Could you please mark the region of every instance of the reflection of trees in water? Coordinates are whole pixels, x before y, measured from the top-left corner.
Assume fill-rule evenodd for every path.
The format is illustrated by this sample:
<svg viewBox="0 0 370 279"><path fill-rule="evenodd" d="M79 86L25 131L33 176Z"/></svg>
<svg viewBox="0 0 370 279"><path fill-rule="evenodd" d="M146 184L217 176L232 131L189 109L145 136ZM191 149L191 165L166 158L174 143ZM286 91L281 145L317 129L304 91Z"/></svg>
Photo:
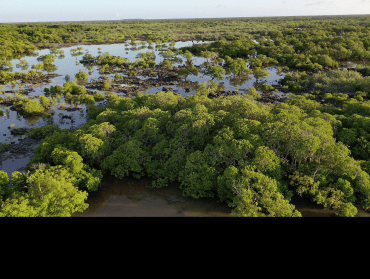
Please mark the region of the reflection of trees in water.
<svg viewBox="0 0 370 279"><path fill-rule="evenodd" d="M88 80L82 79L80 80L75 81L76 83L76 84L80 85L84 85L85 86L88 82Z"/></svg>
<svg viewBox="0 0 370 279"><path fill-rule="evenodd" d="M92 63L81 63L84 68L89 71L92 71L93 69L94 64Z"/></svg>
<svg viewBox="0 0 370 279"><path fill-rule="evenodd" d="M257 80L253 83L253 87L257 89L257 90L261 90L263 86L263 85L267 82L263 81L258 82Z"/></svg>
<svg viewBox="0 0 370 279"><path fill-rule="evenodd" d="M23 70L28 70L29 66L29 64L26 60L20 59L18 60L21 61L17 64L16 65L17 68L21 68Z"/></svg>
<svg viewBox="0 0 370 279"><path fill-rule="evenodd" d="M78 52L76 53L71 53L72 58L73 57L75 57L85 54L82 52Z"/></svg>
<svg viewBox="0 0 370 279"><path fill-rule="evenodd" d="M43 117L41 116L31 116L33 117L28 117L24 118L26 123L25 122L26 126L31 127L32 127Z"/></svg>
<svg viewBox="0 0 370 279"><path fill-rule="evenodd" d="M56 71L57 70L57 66L53 64L44 64L44 70L48 72L48 73L52 73Z"/></svg>
<svg viewBox="0 0 370 279"><path fill-rule="evenodd" d="M243 85L246 82L252 79L252 78L253 77L246 73L243 73L239 75L235 75L227 77L230 81L230 85L234 86L234 87Z"/></svg>
<svg viewBox="0 0 370 279"><path fill-rule="evenodd" d="M185 67L189 67L187 68L192 67L193 67L193 63L194 63L192 59L191 60L187 60L185 65L187 66Z"/></svg>
<svg viewBox="0 0 370 279"><path fill-rule="evenodd" d="M219 91L225 91L225 83L224 82L220 82L218 85L216 90Z"/></svg>
<svg viewBox="0 0 370 279"><path fill-rule="evenodd" d="M198 84L198 82L184 81L179 81L177 85L178 87L182 87L183 88L188 92L194 90L196 90L196 88Z"/></svg>

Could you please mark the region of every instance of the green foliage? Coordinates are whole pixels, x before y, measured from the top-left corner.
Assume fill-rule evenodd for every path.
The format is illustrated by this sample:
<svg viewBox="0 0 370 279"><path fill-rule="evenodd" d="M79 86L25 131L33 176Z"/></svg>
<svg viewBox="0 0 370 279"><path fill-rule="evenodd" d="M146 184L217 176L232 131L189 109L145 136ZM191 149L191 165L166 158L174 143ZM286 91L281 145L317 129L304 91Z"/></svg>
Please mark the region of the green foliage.
<svg viewBox="0 0 370 279"><path fill-rule="evenodd" d="M257 91L255 87L252 87L247 91L248 95L246 95L253 99L257 99L260 98L260 94Z"/></svg>
<svg viewBox="0 0 370 279"><path fill-rule="evenodd" d="M0 202L2 201L3 197L5 197L7 195L9 184L9 178L7 173L1 170L0 171Z"/></svg>
<svg viewBox="0 0 370 279"><path fill-rule="evenodd" d="M177 71L176 70L176 74L181 75L179 76L183 76L185 77L185 81L186 81L188 76L191 74L196 75L194 76L198 76L198 69L195 67L193 66L189 68L183 68Z"/></svg>
<svg viewBox="0 0 370 279"><path fill-rule="evenodd" d="M27 186L28 192L16 191L14 192L1 204L0 217L65 217L70 216L75 212L81 212L89 206L84 202L87 198L87 193L79 190L68 181L70 177L65 169L58 167L53 167L55 168L37 170L26 178L25 183ZM22 183L21 180L16 183ZM24 175L20 175L19 179Z"/></svg>
<svg viewBox="0 0 370 279"><path fill-rule="evenodd" d="M15 103L15 105L20 106L24 113L27 115L37 114L44 113L45 109L44 107L40 105L40 104L37 100L27 99L23 99ZM48 103L48 101L45 102L45 98L47 97L41 96L44 97L44 104Z"/></svg>
<svg viewBox="0 0 370 279"><path fill-rule="evenodd" d="M51 135L55 132L60 130L60 128L56 125L51 124L42 127L36 128L31 129L33 130L28 130L26 133L27 136L33 138L38 139L42 139L49 135Z"/></svg>
<svg viewBox="0 0 370 279"><path fill-rule="evenodd" d="M173 65L172 67L172 62L171 61L166 59L166 61L165 59L162 63L162 66L167 68L172 69Z"/></svg>
<svg viewBox="0 0 370 279"><path fill-rule="evenodd" d="M49 92L52 93L61 93L63 90L63 86L59 85L55 85L57 86L51 86Z"/></svg>
<svg viewBox="0 0 370 279"><path fill-rule="evenodd" d="M92 96L96 99L104 99L105 97L105 95L101 93L97 92Z"/></svg>
<svg viewBox="0 0 370 279"><path fill-rule="evenodd" d="M55 103L52 99L48 99L47 97L41 95L40 97L39 95L39 99L41 104L44 109L46 109L50 108L51 105Z"/></svg>
<svg viewBox="0 0 370 279"><path fill-rule="evenodd" d="M81 94L83 95L79 95L77 98L78 101L91 104L95 103L95 99L94 96L87 94Z"/></svg>
<svg viewBox="0 0 370 279"><path fill-rule="evenodd" d="M38 61L42 61L44 64L48 65L53 63L54 61L55 63L55 57L57 57L53 54L47 54L42 56L41 56L37 58Z"/></svg>
<svg viewBox="0 0 370 279"><path fill-rule="evenodd" d="M4 143L0 143L0 152L6 150L9 146L9 144Z"/></svg>
<svg viewBox="0 0 370 279"><path fill-rule="evenodd" d="M110 152L110 147L102 140L93 136L90 134L86 134L82 136L81 136L79 140L81 144L81 154L84 156L93 160L99 160L106 154Z"/></svg>
<svg viewBox="0 0 370 279"><path fill-rule="evenodd" d="M273 86L268 84L264 84L262 87L262 91L270 91L274 90L274 87Z"/></svg>
<svg viewBox="0 0 370 279"><path fill-rule="evenodd" d="M111 88L111 83L108 81L104 81L103 83L103 87L102 85L103 89L108 90Z"/></svg>
<svg viewBox="0 0 370 279"><path fill-rule="evenodd" d="M186 196L190 196L194 198L211 197L212 199L215 195L215 191L216 189L218 172L214 167L207 164L207 160L202 151L196 151L190 154L187 158L184 168L180 173L181 184L180 188L183 189L183 194Z"/></svg>
<svg viewBox="0 0 370 279"><path fill-rule="evenodd" d="M88 79L88 74L86 72L82 71L79 72L75 74L77 75L75 75L77 80L86 79Z"/></svg>
<svg viewBox="0 0 370 279"><path fill-rule="evenodd" d="M93 191L98 189L103 172L109 172L119 178L131 175L138 177L148 175L153 178L155 187L164 187L170 182L180 182L185 195L196 197L212 197L233 207L233 216L300 216L288 202L293 194L301 195L326 208L331 208L343 216L355 216L357 211L355 205L370 209L370 181L369 176L370 136L369 72L367 68L352 70L335 70L339 61L367 62L370 44L367 27L370 22L367 16L327 16L329 17L234 19L209 19L166 21L130 21L94 22L39 24L8 24L1 27L0 50L0 83L16 84L17 80L32 82L42 75L41 70L52 72L56 69L52 64L60 51L52 49L51 54L39 57L40 64L31 66L36 70L23 73L14 72L10 61L15 58L21 62L16 67L26 67L27 63L21 58L37 49L34 44L45 47L64 42L109 42L131 38L131 45L136 46L135 38L145 38L156 42L158 49L163 49L164 67L172 68L178 54L185 57L187 66L176 73L185 77L198 74L198 68L193 67L193 55L202 56L207 59L205 74L211 75L212 81L200 84L195 95L183 98L170 92L151 95L137 94L135 99L120 97L114 94L107 94L108 104L106 108L89 108L88 113L91 117L87 124L75 131L61 130L52 125L31 130L28 135L40 138L46 136L42 144L36 148L36 155L26 167L32 172L25 175L14 171L11 184L7 177L0 178L1 216L66 216L78 210L86 209L84 190ZM243 96L224 97L209 99L207 95L220 89L214 79L222 80L225 73L233 73L231 84L237 84L235 79L245 82L252 69L257 83L269 74L263 67L281 62L280 72L295 68L301 71L288 73L279 83L285 88L303 95L291 94L283 104L267 105L253 101L260 97L254 86ZM129 65L127 59L100 52L98 57L85 53L82 62L101 66L102 74L111 66L133 69L155 66L154 52L141 53L136 61ZM64 94L66 99L93 102L98 95L87 95L84 87L68 81L62 86L45 88L45 92ZM19 99L12 105L19 106L26 113L43 113L54 101L43 96L39 100ZM195 44L177 51L172 43L168 51L164 41L190 40L213 40L213 43ZM83 47L72 49L73 56L83 55ZM261 90L270 91L272 87L264 84ZM106 81L103 87L110 89L111 81ZM220 65L223 59L225 69Z"/></svg>
<svg viewBox="0 0 370 279"><path fill-rule="evenodd" d="M249 74L253 72L248 68L248 67L245 60L241 58L238 58L232 61L228 61L225 63L229 64L229 68L234 75L241 75L241 73L247 73Z"/></svg>
<svg viewBox="0 0 370 279"><path fill-rule="evenodd" d="M84 86L76 84L74 81L69 81L63 84L64 89L63 90L63 94L65 94L65 95L69 93L75 95L75 94L77 95L86 94L87 92Z"/></svg>
<svg viewBox="0 0 370 279"><path fill-rule="evenodd" d="M130 171L134 177L138 179L144 175L143 171L144 169L144 163L150 160L149 154L142 149L142 143L137 140L130 140L117 148L116 150L101 163L102 170L106 172L106 171L110 170L111 175L113 175L118 178L121 179L129 175Z"/></svg>
<svg viewBox="0 0 370 279"><path fill-rule="evenodd" d="M135 76L138 74L134 71L130 71L130 76ZM104 88L105 88L105 87L104 86ZM108 87L108 89L109 89L109 88Z"/></svg>
<svg viewBox="0 0 370 279"><path fill-rule="evenodd" d="M269 76L269 71L261 68L260 67L256 67L255 69L254 67L253 74L257 81L260 79L263 79Z"/></svg>
<svg viewBox="0 0 370 279"><path fill-rule="evenodd" d="M277 182L269 177L254 171L246 169L241 170L239 174L235 169L231 167L231 170L225 170L224 178L219 180L222 186L222 182L226 183L228 187L233 189L236 195L231 204L232 207L235 207L232 212L232 216L243 217L258 217L262 216L275 217L301 217L301 215L292 204L291 206L288 201L284 199L283 195L278 192Z"/></svg>
<svg viewBox="0 0 370 279"><path fill-rule="evenodd" d="M55 165L62 165L67 168L73 173L77 173L81 171L83 164L83 159L79 156L77 152L73 152L68 150L67 148L61 147L56 147L51 154L51 157Z"/></svg>
<svg viewBox="0 0 370 279"><path fill-rule="evenodd" d="M219 80L223 80L224 79L223 75L225 74L225 71L223 67L218 65L214 65L207 68L205 72L206 75L210 75L212 78L213 81L215 78Z"/></svg>

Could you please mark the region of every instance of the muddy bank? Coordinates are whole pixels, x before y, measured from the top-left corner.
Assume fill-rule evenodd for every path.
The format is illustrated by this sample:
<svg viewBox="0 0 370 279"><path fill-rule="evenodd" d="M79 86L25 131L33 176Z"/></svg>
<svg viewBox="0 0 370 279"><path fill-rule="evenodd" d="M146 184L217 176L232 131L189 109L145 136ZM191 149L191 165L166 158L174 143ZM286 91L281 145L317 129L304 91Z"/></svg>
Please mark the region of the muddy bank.
<svg viewBox="0 0 370 279"><path fill-rule="evenodd" d="M17 76L16 78L20 80L21 80L21 85L30 84L29 87L38 87L52 82L51 79L57 77L62 76L58 74L52 74L48 73L50 74L44 74L40 76L33 75L27 76ZM7 83L3 80L0 80L0 84L4 84Z"/></svg>
<svg viewBox="0 0 370 279"><path fill-rule="evenodd" d="M25 172L25 168L30 159L35 156L35 148L41 144L44 140L39 140L26 137L24 139L20 138L18 143L12 142L10 143L8 148L0 153L0 164L1 168L0 169L8 173L10 179L12 172L16 171Z"/></svg>
<svg viewBox="0 0 370 279"><path fill-rule="evenodd" d="M174 67L171 69L157 65L149 68L118 69L113 69L111 68L103 74L116 74L114 73L122 74L119 79L113 79L111 83L109 89L104 88L104 82L109 79L105 77L102 77L98 80L94 80L90 83L84 86L88 89L93 89L103 91L107 91L117 93L124 93L128 95L134 95L140 91L144 91L151 88L155 87L176 85L182 79L177 76L175 72L181 68L177 67ZM136 72L136 76L130 76L130 72ZM138 77L145 77L143 79Z"/></svg>

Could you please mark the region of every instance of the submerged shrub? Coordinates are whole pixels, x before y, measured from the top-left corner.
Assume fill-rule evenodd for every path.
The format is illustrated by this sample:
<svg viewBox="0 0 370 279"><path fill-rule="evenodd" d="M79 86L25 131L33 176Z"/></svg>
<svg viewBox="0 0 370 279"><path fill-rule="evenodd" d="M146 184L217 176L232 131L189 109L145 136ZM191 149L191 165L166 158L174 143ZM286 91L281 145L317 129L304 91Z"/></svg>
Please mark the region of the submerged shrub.
<svg viewBox="0 0 370 279"><path fill-rule="evenodd" d="M23 99L15 103L15 105L20 105L24 113L29 114L37 114L42 113L45 111L44 107L40 105L40 103L36 100L27 99ZM47 97L41 96L45 98Z"/></svg>
<svg viewBox="0 0 370 279"><path fill-rule="evenodd" d="M76 78L77 79L79 80L84 79L88 79L88 74L86 72L82 71L79 72L75 74Z"/></svg>
<svg viewBox="0 0 370 279"><path fill-rule="evenodd" d="M103 86L102 85L103 89L108 90L111 88L111 83L108 81L104 81Z"/></svg>
<svg viewBox="0 0 370 279"><path fill-rule="evenodd" d="M69 93L74 95L77 94L77 95L86 94L87 92L84 86L76 84L74 81L69 81L65 83L64 82L63 87L64 87L63 94L65 94Z"/></svg>

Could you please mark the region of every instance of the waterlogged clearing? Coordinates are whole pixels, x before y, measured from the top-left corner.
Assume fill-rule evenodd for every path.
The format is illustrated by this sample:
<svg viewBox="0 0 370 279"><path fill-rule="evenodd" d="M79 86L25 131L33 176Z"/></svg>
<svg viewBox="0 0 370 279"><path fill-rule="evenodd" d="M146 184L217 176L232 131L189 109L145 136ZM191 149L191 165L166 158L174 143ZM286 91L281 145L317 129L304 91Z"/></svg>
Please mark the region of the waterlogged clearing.
<svg viewBox="0 0 370 279"><path fill-rule="evenodd" d="M175 54L177 49L210 42L194 41L176 42L175 44L167 43L150 45L146 42L137 41L133 43L129 39L126 43L116 44L88 45L76 45L52 50L48 49L37 50L34 55L12 60L13 72L26 73L41 63L40 58L55 53L54 61L43 69L36 71L44 74L44 78L33 83L22 82L21 79L1 87L3 99L20 98L30 98L34 100L44 95L48 98L58 97L53 105L47 112L53 114L53 118L37 115L24 117L12 104L1 104L0 107L6 114L0 118L0 142L8 144L22 144L22 140L28 139L21 130L41 127L52 124L56 125L62 129L73 129L81 126L87 122L86 112L88 105L83 102L72 102L61 95L45 93L45 88L49 88L64 84L67 80L73 80L77 73L83 71L88 73L87 79L75 81L86 88L91 95L97 92L103 94L105 99L107 93L113 92L118 95L135 97L136 92L144 92L148 94L154 94L161 91L169 91L179 94L184 97L195 94L199 83L215 81L224 95L243 94L251 87L266 84L278 86L278 81L290 72L279 70L275 67L265 67L270 74L258 83L254 75L245 75L237 78L232 74L224 74L224 79L220 80L209 75L203 74L204 67L211 65L206 58L193 56L191 64L199 69L197 76L192 74L184 78L175 79L161 83L157 75L151 75L156 68L157 72L166 71L161 65L167 56L163 57L162 53L172 49L172 67L176 68L170 72L164 72L164 79L186 64L185 56ZM93 65L89 63L81 63L86 54L96 57L108 53L112 56L123 57L129 62L139 61L141 53L154 53L154 61L157 66L147 68L135 69L138 73L134 76L124 75L123 70L116 67L108 67L106 72L101 71L101 65ZM24 158L15 152L6 152L0 155L1 159L0 169L6 171L9 175L16 170L24 171L24 167L33 155L32 148L29 148L29 154L24 154ZM276 96L276 100L288 96L280 90L269 94ZM106 100L95 99L95 106L106 105ZM104 81L112 80L109 90L104 88ZM114 79L118 73L120 79ZM139 74L144 71L146 75ZM130 91L135 93L129 95Z"/></svg>

